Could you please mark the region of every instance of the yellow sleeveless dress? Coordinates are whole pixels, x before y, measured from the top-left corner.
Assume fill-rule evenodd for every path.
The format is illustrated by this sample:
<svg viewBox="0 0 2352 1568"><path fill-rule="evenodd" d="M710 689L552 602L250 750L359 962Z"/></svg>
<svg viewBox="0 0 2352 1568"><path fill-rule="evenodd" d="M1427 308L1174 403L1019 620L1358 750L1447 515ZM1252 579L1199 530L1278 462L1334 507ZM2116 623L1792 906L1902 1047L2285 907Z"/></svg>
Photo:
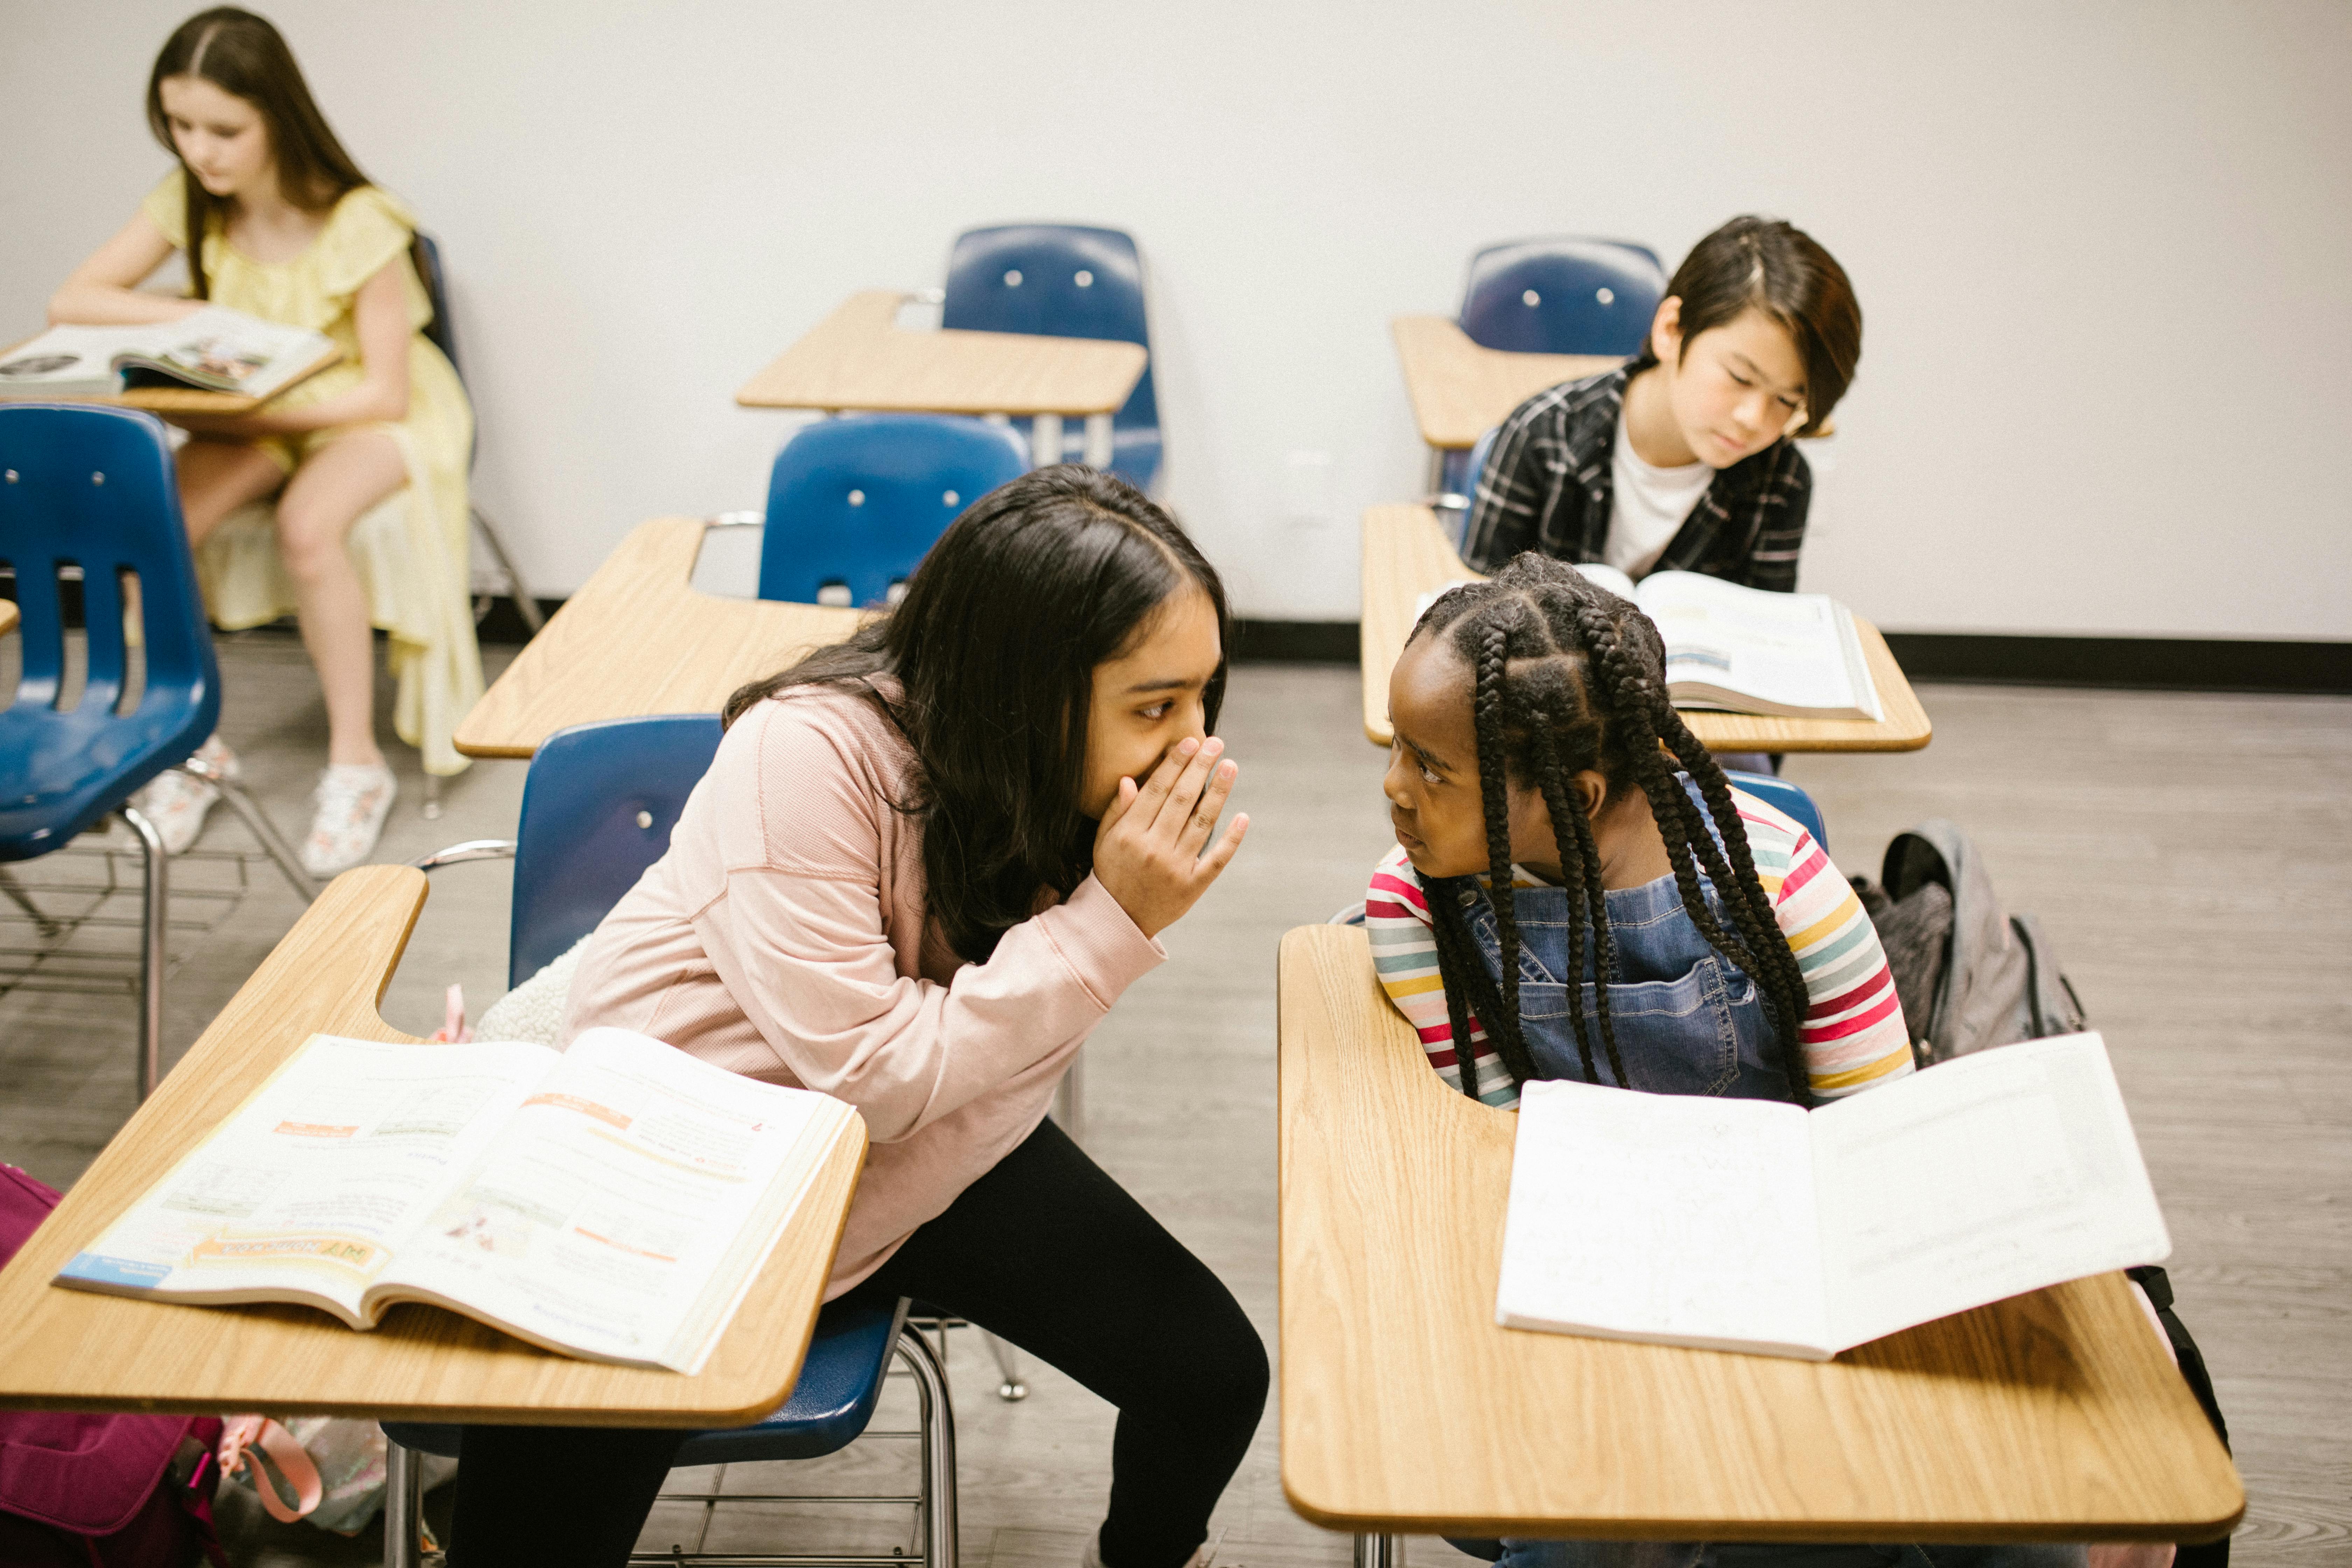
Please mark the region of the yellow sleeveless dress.
<svg viewBox="0 0 2352 1568"><path fill-rule="evenodd" d="M410 482L356 523L348 545L370 603L372 623L389 635L389 668L397 684L393 723L400 739L419 749L427 772L451 775L469 765L451 743L454 728L484 689L470 599L468 482L473 413L455 369L422 331L431 318L430 300L407 256L417 221L404 203L376 186L361 186L341 196L320 232L300 255L284 263L256 262L229 243L216 218L202 240L211 300L252 315L322 332L342 351L343 360L274 399L273 408L299 408L348 391L364 375L352 305L359 287L388 263L399 262L411 324L408 412L399 422L341 426L255 442L289 474L311 453L336 438L364 431L388 435L403 453ZM265 506L233 516L198 552L199 575L214 624L230 630L269 623L296 610L294 588L278 558ZM187 246L183 179L176 168L147 195L142 209L175 247Z"/></svg>

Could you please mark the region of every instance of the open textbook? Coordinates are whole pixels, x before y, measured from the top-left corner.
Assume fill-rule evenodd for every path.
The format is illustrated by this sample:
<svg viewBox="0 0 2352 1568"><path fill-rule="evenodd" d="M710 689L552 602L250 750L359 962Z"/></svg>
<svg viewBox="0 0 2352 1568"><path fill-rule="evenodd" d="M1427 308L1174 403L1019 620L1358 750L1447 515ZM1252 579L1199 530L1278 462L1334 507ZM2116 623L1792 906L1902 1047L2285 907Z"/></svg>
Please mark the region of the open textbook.
<svg viewBox="0 0 2352 1568"><path fill-rule="evenodd" d="M61 325L0 356L0 400L114 396L131 385L183 385L263 400L336 358L339 353L330 340L317 332L261 320L223 306L209 305L174 321L137 325Z"/></svg>
<svg viewBox="0 0 2352 1568"><path fill-rule="evenodd" d="M1669 697L1675 706L1784 717L1881 721L1884 713L1850 610L1827 595L1765 592L1696 573L1655 572L1637 584L1623 572L1596 562L1576 564L1587 578L1637 605L1657 626L1664 645ZM1423 595L1414 610L1415 620L1439 595Z"/></svg>
<svg viewBox="0 0 2352 1568"><path fill-rule="evenodd" d="M1503 1326L1819 1360L1919 1323L2047 1286L2167 1258L2170 1245L2099 1035L2087 1033L2015 1044L1962 1058L1811 1111L1786 1102L1650 1094L1567 1080L1532 1081L1522 1089L1496 1310Z"/></svg>
<svg viewBox="0 0 2352 1568"><path fill-rule="evenodd" d="M568 1355L692 1373L700 1368L855 1111L831 1097L756 1082L623 1029L588 1030L565 1053L530 1044L399 1045L314 1035L262 1088L56 1277L57 1285L189 1303L291 1302L317 1307L364 1330L397 1301L436 1303Z"/></svg>

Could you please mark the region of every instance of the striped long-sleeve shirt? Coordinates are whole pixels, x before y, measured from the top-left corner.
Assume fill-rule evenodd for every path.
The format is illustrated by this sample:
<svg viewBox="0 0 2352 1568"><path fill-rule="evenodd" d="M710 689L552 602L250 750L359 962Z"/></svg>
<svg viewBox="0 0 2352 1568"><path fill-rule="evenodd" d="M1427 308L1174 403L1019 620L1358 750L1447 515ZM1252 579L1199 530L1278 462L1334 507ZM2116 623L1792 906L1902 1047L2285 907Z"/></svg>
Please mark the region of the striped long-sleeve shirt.
<svg viewBox="0 0 2352 1568"><path fill-rule="evenodd" d="M1821 1099L1840 1097L1913 1071L1906 1022L1878 935L1852 889L1805 828L1770 805L1735 789L1734 794L1759 878L1804 977L1809 1004L1801 1028L1801 1050L1812 1094ZM1365 907L1368 933L1381 982L1394 1005L1415 1026L1433 1068L1458 1091L1460 1068L1439 972L1427 899L1417 874L1401 847L1383 858L1372 874ZM1474 1015L1470 1023L1478 1097L1487 1105L1515 1107L1517 1091ZM1539 886L1538 879L1514 866L1516 886ZM1629 1053L1640 1047L1627 1037Z"/></svg>

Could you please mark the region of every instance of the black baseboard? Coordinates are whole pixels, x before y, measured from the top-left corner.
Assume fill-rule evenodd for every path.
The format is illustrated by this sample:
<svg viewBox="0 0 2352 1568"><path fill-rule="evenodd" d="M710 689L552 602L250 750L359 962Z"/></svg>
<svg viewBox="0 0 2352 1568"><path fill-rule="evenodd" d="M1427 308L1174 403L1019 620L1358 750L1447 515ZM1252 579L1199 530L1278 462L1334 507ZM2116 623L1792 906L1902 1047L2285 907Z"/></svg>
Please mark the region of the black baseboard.
<svg viewBox="0 0 2352 1568"><path fill-rule="evenodd" d="M2352 642L2070 636L2021 636L1886 632L1886 643L1913 683L1969 682L2147 689L2352 694Z"/></svg>
<svg viewBox="0 0 2352 1568"><path fill-rule="evenodd" d="M1234 621L1232 658L1235 663L1334 663L1353 666L1359 662L1360 635L1358 622L1311 622L1241 619Z"/></svg>

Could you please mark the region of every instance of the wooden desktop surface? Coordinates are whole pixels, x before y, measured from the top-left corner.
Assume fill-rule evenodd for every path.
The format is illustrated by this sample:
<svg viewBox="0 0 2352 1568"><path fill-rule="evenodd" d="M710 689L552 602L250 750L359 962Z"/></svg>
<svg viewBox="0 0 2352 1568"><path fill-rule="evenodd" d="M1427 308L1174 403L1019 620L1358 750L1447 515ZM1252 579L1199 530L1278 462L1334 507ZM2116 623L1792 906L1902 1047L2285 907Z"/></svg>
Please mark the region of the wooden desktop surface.
<svg viewBox="0 0 2352 1568"><path fill-rule="evenodd" d="M1393 738L1388 717L1389 678L1415 622L1418 599L1454 583L1481 577L1461 560L1429 506L1389 503L1367 509L1362 523L1360 641L1364 728L1369 740L1385 748ZM1885 715L1883 721L1798 719L1684 709L1681 715L1694 734L1713 752L1904 752L1924 748L1932 737L1932 724L1878 630L1857 615L1855 623Z"/></svg>
<svg viewBox="0 0 2352 1568"><path fill-rule="evenodd" d="M234 416L250 412L342 360L341 351L330 344L323 353L265 398L185 386L137 388L109 396L57 396L49 401L133 407L163 415L177 414ZM0 353L3 361L26 344L20 343Z"/></svg>
<svg viewBox="0 0 2352 1568"><path fill-rule="evenodd" d="M1623 363L1622 356L1538 354L1492 350L1472 342L1454 321L1444 317L1414 315L1395 318L1391 325L1418 427L1426 445L1443 448L1468 448L1528 398L1549 387L1610 370Z"/></svg>
<svg viewBox="0 0 2352 1568"><path fill-rule="evenodd" d="M2238 1475L2120 1274L2097 1277L1978 1309L1855 1349L1827 1363L1507 1330L1493 1321L1516 1115L1469 1103L1432 1073L1416 1036L1381 992L1361 929L1315 925L1286 935L1279 957L1280 1404L1282 1480L1296 1510L1318 1525L1358 1531L1736 1541L1980 1542L2215 1539L2245 1507Z"/></svg>
<svg viewBox="0 0 2352 1568"><path fill-rule="evenodd" d="M19 613L16 604L12 600L0 601L0 636L4 636L15 629L19 618Z"/></svg>
<svg viewBox="0 0 2352 1568"><path fill-rule="evenodd" d="M699 518L676 517L649 521L634 531L520 652L456 729L455 748L470 756L529 758L551 733L575 723L637 715L718 711L737 687L782 669L811 648L845 639L867 615L846 607L719 597L688 585L707 523Z"/></svg>
<svg viewBox="0 0 2352 1568"><path fill-rule="evenodd" d="M746 406L983 414L1079 416L1115 413L1125 402L1146 366L1147 352L1141 345L1110 341L953 330L900 331L893 322L905 296L896 290L870 290L856 294L738 390L736 402Z"/></svg>
<svg viewBox="0 0 2352 1568"><path fill-rule="evenodd" d="M50 1286L53 1274L262 1084L314 1031L411 1043L375 1011L427 892L423 873L403 867L365 867L334 879L0 1276L0 1406L205 1412L325 1413L453 1421L704 1427L745 1424L779 1406L796 1380L865 1154L864 1125L853 1117L820 1163L812 1187L700 1374L613 1366L550 1353L446 1310L415 1304L394 1308L376 1330L356 1332L320 1311L282 1306L196 1307L104 1296Z"/></svg>

